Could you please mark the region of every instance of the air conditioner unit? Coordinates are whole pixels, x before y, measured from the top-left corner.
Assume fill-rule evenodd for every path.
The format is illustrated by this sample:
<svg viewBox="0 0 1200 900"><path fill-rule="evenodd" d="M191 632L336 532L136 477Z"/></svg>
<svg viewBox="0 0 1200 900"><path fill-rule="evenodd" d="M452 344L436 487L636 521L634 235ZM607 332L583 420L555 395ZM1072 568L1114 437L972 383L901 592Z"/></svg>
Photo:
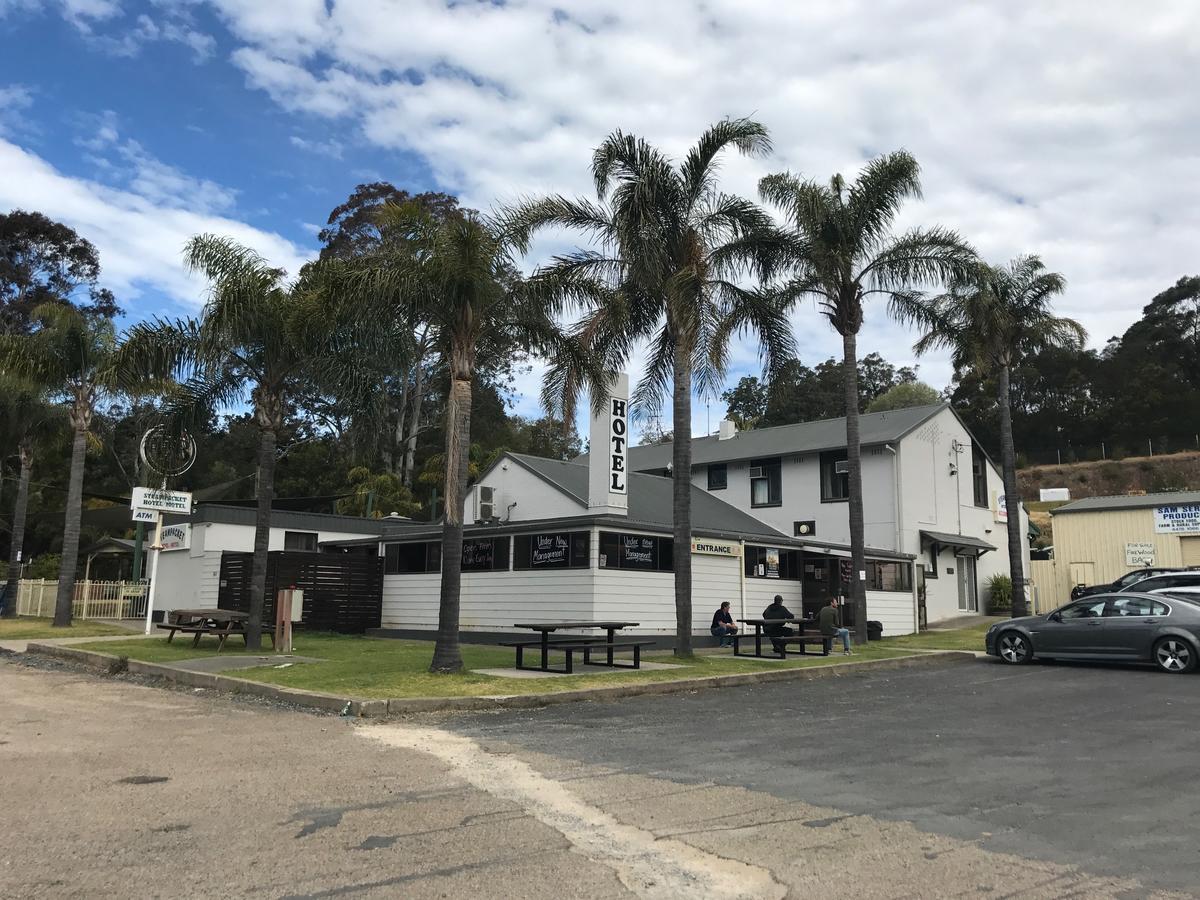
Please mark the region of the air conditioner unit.
<svg viewBox="0 0 1200 900"><path fill-rule="evenodd" d="M494 488L489 486L479 485L477 491L477 521L486 522L495 518Z"/></svg>
<svg viewBox="0 0 1200 900"><path fill-rule="evenodd" d="M751 466L749 469L749 476L751 479L763 477L763 467L759 466Z"/></svg>
<svg viewBox="0 0 1200 900"><path fill-rule="evenodd" d="M842 460L834 462L834 472L837 474L848 474L849 468L848 460Z"/></svg>

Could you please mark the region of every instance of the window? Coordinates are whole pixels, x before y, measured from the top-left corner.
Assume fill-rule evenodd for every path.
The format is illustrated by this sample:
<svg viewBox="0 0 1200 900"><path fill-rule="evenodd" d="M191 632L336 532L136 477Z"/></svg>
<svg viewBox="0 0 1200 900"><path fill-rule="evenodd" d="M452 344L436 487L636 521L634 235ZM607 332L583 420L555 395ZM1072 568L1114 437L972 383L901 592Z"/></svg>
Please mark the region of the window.
<svg viewBox="0 0 1200 900"><path fill-rule="evenodd" d="M912 590L911 567L908 563L893 562L867 561L867 590L908 592Z"/></svg>
<svg viewBox="0 0 1200 900"><path fill-rule="evenodd" d="M509 570L509 537L504 537L467 539L463 541L462 562L462 571L478 571Z"/></svg>
<svg viewBox="0 0 1200 900"><path fill-rule="evenodd" d="M513 538L514 543L513 570L535 570L573 568L585 568L589 567L590 533L584 531L544 534L518 535Z"/></svg>
<svg viewBox="0 0 1200 900"><path fill-rule="evenodd" d="M926 578L934 579L938 578L938 572L939 558L941 547L936 543L932 543L928 549L928 558L925 563L924 568L924 574Z"/></svg>
<svg viewBox="0 0 1200 900"><path fill-rule="evenodd" d="M820 458L821 502L832 502L848 500L849 496L849 479L847 450L821 452Z"/></svg>
<svg viewBox="0 0 1200 900"><path fill-rule="evenodd" d="M1061 619L1068 620L1090 618L1099 618L1103 616L1107 601L1103 600L1090 600L1073 604L1066 607L1061 611Z"/></svg>
<svg viewBox="0 0 1200 900"><path fill-rule="evenodd" d="M1112 601L1105 610L1105 617L1134 617L1165 616L1169 614L1169 609L1165 604L1145 598L1137 597L1123 597Z"/></svg>
<svg viewBox="0 0 1200 900"><path fill-rule="evenodd" d="M799 581L802 576L802 551L778 548L745 546L745 576L753 578L767 578Z"/></svg>
<svg viewBox="0 0 1200 900"><path fill-rule="evenodd" d="M726 489L727 485L727 464L721 463L719 464L709 464L707 467L707 482L709 491L722 490Z"/></svg>
<svg viewBox="0 0 1200 900"><path fill-rule="evenodd" d="M751 507L778 506L782 504L781 473L781 458L768 458L750 461L749 468L751 499Z"/></svg>
<svg viewBox="0 0 1200 900"><path fill-rule="evenodd" d="M285 531L284 538L284 551L293 551L316 552L318 548L318 534L311 532Z"/></svg>
<svg viewBox="0 0 1200 900"><path fill-rule="evenodd" d="M396 543L384 545L384 574L402 574L435 573L440 571L441 542L419 542L400 544Z"/></svg>
<svg viewBox="0 0 1200 900"><path fill-rule="evenodd" d="M972 443L972 472L973 502L976 507L988 508L987 471L987 462L982 450L978 445Z"/></svg>
<svg viewBox="0 0 1200 900"><path fill-rule="evenodd" d="M601 531L600 536L599 561L600 568L614 568L669 572L673 570L673 539L669 538Z"/></svg>

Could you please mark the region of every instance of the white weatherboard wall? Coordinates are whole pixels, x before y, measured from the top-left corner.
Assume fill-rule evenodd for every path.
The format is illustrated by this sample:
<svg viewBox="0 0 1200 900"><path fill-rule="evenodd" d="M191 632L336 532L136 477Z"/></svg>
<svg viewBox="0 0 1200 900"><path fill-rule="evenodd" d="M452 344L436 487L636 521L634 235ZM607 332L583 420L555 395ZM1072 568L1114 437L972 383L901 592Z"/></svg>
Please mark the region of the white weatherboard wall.
<svg viewBox="0 0 1200 900"><path fill-rule="evenodd" d="M882 624L884 637L915 633L916 625L914 618L914 602L912 593L868 591L866 595L868 620L876 620Z"/></svg>

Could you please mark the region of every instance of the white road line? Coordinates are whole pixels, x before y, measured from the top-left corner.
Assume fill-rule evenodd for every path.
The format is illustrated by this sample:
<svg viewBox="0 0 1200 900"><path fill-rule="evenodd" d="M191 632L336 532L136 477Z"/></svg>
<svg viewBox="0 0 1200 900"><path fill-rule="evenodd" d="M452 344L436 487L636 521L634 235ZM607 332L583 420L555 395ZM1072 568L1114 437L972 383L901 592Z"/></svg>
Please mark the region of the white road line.
<svg viewBox="0 0 1200 900"><path fill-rule="evenodd" d="M637 896L649 900L672 900L685 896L713 898L717 900L755 900L785 897L786 889L765 869L707 853L681 841L657 838L652 832L625 824L576 797L562 783L538 773L526 763L513 757L490 754L471 739L436 728L381 725L360 729L357 733L391 746L431 754L450 766L453 774L481 790L515 804L541 822L561 833L579 851L589 858L612 868L623 885Z"/></svg>

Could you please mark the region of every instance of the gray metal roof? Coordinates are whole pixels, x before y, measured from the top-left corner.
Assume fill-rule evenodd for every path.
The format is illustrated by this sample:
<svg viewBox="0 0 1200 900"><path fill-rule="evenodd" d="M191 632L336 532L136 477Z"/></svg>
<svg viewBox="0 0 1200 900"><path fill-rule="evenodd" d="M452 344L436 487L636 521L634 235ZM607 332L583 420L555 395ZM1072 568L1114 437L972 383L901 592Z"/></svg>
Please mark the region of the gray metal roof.
<svg viewBox="0 0 1200 900"><path fill-rule="evenodd" d="M835 418L738 432L734 437L722 441L715 435L692 439L692 458L695 465L840 449L846 447L846 417ZM876 445L896 441L950 405L945 403L860 415L860 437L862 446ZM629 448L629 469L637 471L664 470L672 460L672 443L663 443ZM586 462L586 455L578 460Z"/></svg>
<svg viewBox="0 0 1200 900"><path fill-rule="evenodd" d="M428 527L428 523L412 522L405 520L367 518L354 516L273 509L271 515L271 527L305 530L337 531L367 535L380 535L386 529L417 528ZM256 509L252 507L232 506L210 503L196 504L191 517L166 514L164 520L167 524L192 523L215 523L254 526L256 521Z"/></svg>
<svg viewBox="0 0 1200 900"><path fill-rule="evenodd" d="M995 546L977 537L958 534L921 530L920 535L923 542L934 543L952 547L977 549L985 552L997 550Z"/></svg>
<svg viewBox="0 0 1200 900"><path fill-rule="evenodd" d="M1052 516L1070 513L1095 512L1147 508L1174 505L1200 504L1200 491L1182 491L1178 492L1156 493L1140 495L1107 496L1084 498L1059 507L1051 511Z"/></svg>

